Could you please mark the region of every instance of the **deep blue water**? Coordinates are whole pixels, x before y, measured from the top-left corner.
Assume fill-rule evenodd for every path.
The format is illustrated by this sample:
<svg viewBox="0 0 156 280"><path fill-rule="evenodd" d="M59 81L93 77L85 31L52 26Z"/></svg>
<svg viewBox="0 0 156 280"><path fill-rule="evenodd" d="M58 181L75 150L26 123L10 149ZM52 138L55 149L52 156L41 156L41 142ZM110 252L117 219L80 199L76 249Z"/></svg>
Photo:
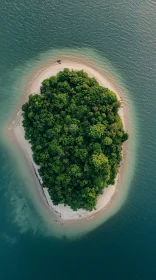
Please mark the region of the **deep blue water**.
<svg viewBox="0 0 156 280"><path fill-rule="evenodd" d="M156 174L155 170L156 146L156 121L155 117L156 99L156 2L148 0L109 0L83 0L75 1L47 0L43 1L37 0L1 0L0 5L0 125L1 142L0 147L0 279L10 280L45 279L96 279L139 280L156 279ZM34 185L29 171L14 146L10 146L5 135L5 130L20 104L21 95L19 86L23 79L38 61L42 60L49 50L61 50L66 48L80 50L85 48L90 53L107 60L121 78L128 95L128 99L132 102L135 115L134 121L136 126L135 135L130 136L136 141L135 165L127 199L119 212L106 222L93 231L81 237L73 240L66 237L59 239L50 235L40 214L35 207L31 191L26 191L33 189Z"/></svg>

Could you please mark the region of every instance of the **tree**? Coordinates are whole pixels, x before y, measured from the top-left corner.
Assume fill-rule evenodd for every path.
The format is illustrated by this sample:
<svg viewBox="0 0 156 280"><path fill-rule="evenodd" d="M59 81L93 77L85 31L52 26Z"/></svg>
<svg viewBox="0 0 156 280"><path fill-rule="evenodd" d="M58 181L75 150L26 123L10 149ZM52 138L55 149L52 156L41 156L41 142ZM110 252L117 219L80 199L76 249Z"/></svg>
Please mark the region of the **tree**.
<svg viewBox="0 0 156 280"><path fill-rule="evenodd" d="M105 137L102 142L103 142L104 145L108 146L112 144L112 139L109 137Z"/></svg>

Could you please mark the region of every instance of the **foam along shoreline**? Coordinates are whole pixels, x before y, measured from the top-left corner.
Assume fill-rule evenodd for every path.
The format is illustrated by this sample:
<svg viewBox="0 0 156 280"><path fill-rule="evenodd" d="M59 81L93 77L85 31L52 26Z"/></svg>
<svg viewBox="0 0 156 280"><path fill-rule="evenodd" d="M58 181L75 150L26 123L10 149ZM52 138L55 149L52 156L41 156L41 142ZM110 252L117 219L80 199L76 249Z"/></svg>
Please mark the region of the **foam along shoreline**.
<svg viewBox="0 0 156 280"><path fill-rule="evenodd" d="M69 206L65 206L61 204L55 206L50 198L47 188L41 188L42 180L38 172L39 167L33 161L32 155L31 146L28 141L24 137L24 129L22 123L21 109L17 114L15 119L12 124L9 128L14 135L15 140L22 150L29 164L31 164L33 174L38 177L38 189L40 196L46 207L48 207L51 212L54 218L58 221L62 221L66 222L71 221L80 221L86 219L90 219L94 217L98 213L106 210L109 205L113 204L113 199L118 190L122 179L122 175L123 163L125 160L125 155L124 151L126 148L126 142L123 146L123 159L120 165L117 177L116 176L115 184L111 185L104 189L103 194L98 197L98 201L97 203L96 210L88 211L81 209L77 211L73 211ZM91 67L86 64L81 63L67 60L63 60L60 64L55 63L51 65L44 68L35 75L33 76L26 93L28 95L32 93L40 94L40 87L43 80L52 76L54 76L65 68L69 68L71 70L83 70L88 73L88 77L95 77L99 84L104 87L108 88L116 93L118 100L123 101L120 93L110 80L103 74ZM122 104L121 108L119 110L119 114L122 120L124 128L127 132L128 129L128 123L125 118L127 115L126 105Z"/></svg>

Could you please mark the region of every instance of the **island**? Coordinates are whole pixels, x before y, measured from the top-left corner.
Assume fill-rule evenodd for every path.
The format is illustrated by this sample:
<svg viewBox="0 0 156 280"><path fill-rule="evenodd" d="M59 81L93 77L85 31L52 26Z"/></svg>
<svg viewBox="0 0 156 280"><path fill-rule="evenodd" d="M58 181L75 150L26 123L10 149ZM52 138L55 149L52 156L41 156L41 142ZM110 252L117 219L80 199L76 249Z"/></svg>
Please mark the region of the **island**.
<svg viewBox="0 0 156 280"><path fill-rule="evenodd" d="M95 77L89 77L85 71L65 68L55 75L43 80L40 89L40 94L30 94L28 100L22 107L22 122L25 132L25 138L31 146L34 166L37 166L37 173L43 189L48 201L51 200L52 205L63 205L72 211L78 211L82 209L88 213L96 211L98 199L110 185L114 185L122 157L122 145L128 138L128 134L124 129L121 117L118 112L120 108L121 103L113 91L99 84Z"/></svg>

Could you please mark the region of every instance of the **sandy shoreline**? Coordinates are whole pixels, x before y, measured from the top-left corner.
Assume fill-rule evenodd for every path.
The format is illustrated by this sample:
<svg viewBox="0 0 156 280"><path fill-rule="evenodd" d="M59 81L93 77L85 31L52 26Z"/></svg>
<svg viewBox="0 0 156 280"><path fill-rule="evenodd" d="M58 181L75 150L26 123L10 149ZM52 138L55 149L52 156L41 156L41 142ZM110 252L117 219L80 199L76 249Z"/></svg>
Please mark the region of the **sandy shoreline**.
<svg viewBox="0 0 156 280"><path fill-rule="evenodd" d="M115 197L119 189L122 178L123 169L123 165L125 161L125 153L127 146L125 142L123 145L123 159L120 165L119 171L115 181L115 185L110 186L104 190L103 194L98 197L98 201L96 209L90 212L84 210L72 211L69 206L64 207L63 205L54 206L50 198L47 190L41 188L42 180L38 173L38 166L33 162L31 148L30 144L24 138L24 130L22 126L21 113L21 109L17 114L13 122L9 127L9 131L14 137L14 139L20 148L29 165L31 168L33 175L34 173L37 179L38 176L38 192L40 199L44 204L44 206L50 210L52 215L55 220L59 221L67 222L69 221L76 222L92 218L100 212L104 214L105 210L112 204ZM83 70L88 73L89 77L95 77L99 84L103 86L108 88L116 93L118 100L122 101L123 97L119 90L115 86L107 77L98 71L94 68L86 64L80 62L67 60L62 60L61 64L54 63L54 64L46 66L36 73L33 76L26 90L27 98L30 93L40 93L41 82L45 79L57 74L57 73L65 68L76 70ZM126 104L122 103L119 113L122 119L125 131L129 130L127 118L127 111Z"/></svg>

